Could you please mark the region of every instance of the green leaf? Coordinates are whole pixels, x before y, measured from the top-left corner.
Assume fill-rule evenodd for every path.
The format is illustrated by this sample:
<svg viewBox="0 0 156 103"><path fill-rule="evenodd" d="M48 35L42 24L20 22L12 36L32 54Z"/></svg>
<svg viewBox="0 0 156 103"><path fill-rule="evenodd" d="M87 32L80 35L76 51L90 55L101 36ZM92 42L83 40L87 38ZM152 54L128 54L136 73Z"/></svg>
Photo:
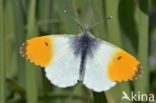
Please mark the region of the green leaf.
<svg viewBox="0 0 156 103"><path fill-rule="evenodd" d="M104 92L99 93L95 92L93 92L94 102L95 103L107 103L106 96L105 98Z"/></svg>
<svg viewBox="0 0 156 103"><path fill-rule="evenodd" d="M5 54L4 41L5 40L4 31L4 20L3 16L4 18L3 12L4 14L3 9L3 0L0 0L0 103L5 103L5 56L4 58Z"/></svg>
<svg viewBox="0 0 156 103"><path fill-rule="evenodd" d="M121 29L121 30L123 33L123 35L127 36L127 37L130 41L133 46L133 47L135 51L136 52L138 45L137 46L138 42L138 35L136 23L135 18L135 8L134 1L132 0L120 0L119 5L119 12L118 10L119 16L119 21Z"/></svg>
<svg viewBox="0 0 156 103"><path fill-rule="evenodd" d="M34 68L38 68L38 67L28 61L26 63L26 83L27 103L38 103L38 91L36 79L36 69ZM31 0L30 2L28 14L28 18L26 19L28 19L27 28L27 39L29 39L33 37L35 37L39 34L38 29L36 18L36 14L35 16L36 10L36 4L37 0Z"/></svg>
<svg viewBox="0 0 156 103"><path fill-rule="evenodd" d="M143 68L141 69L143 69L143 73L141 77L137 80L135 82L135 92L137 93L139 92L144 94L148 93L149 89L149 75L148 60L148 35L149 31L148 28L149 18L147 14L148 4L146 0L140 0L139 4L137 5L144 5L145 7L144 9L147 9L145 10L146 12L145 14L145 12L141 10L141 8L138 8L138 25L139 37L138 52L138 57Z"/></svg>
<svg viewBox="0 0 156 103"><path fill-rule="evenodd" d="M104 20L105 17L103 16L105 15L104 12L104 4L103 0L89 0L91 7L92 13L93 17L92 15L93 18L91 19L94 19L94 24L102 20ZM106 23L104 22L98 25L95 25L97 26L93 28L97 28L94 30L96 30L96 34L94 35L96 35L100 38L104 40L108 40L108 36L106 30Z"/></svg>
<svg viewBox="0 0 156 103"><path fill-rule="evenodd" d="M16 93L17 91L18 95L19 93L22 98L25 98L26 92L24 88L22 87L16 82L11 79L7 78L6 81L9 85L10 86L14 89L12 90L15 90Z"/></svg>
<svg viewBox="0 0 156 103"><path fill-rule="evenodd" d="M122 48L123 47L122 43L121 34L119 22L119 13L118 15L119 7L119 0L106 0L105 2L106 16L112 16L112 19L107 23L107 27L108 31L107 29L109 39L109 43L110 42ZM130 92L130 86L128 82L124 83L117 83L117 85L106 92L105 92L107 97L107 101L110 102L120 103L121 101L121 99L123 95L122 96L122 91L125 91L129 96ZM130 101L127 103L131 103ZM123 100L122 102L124 102Z"/></svg>
<svg viewBox="0 0 156 103"><path fill-rule="evenodd" d="M67 33L70 34L74 34L72 33L76 34L74 33L78 34L80 31L79 27L77 25L74 21L74 20L70 18L72 17L69 17L66 13L65 15L64 10L67 10L71 16L75 17L76 13L74 12L74 8L72 4L72 0L58 0L54 1L56 2L58 10L59 15L64 25L64 27Z"/></svg>
<svg viewBox="0 0 156 103"><path fill-rule="evenodd" d="M26 29L25 24L26 24L25 21L25 16L23 11L24 11L21 5L21 0L11 0L12 6L12 13L14 21L14 29L15 29L13 37L15 38L12 38L16 41L14 47L16 51L16 66L17 64L16 70L16 74L18 70L18 73L17 78L22 86L25 86L25 80L24 82L25 78L24 78L25 76L25 72L24 74L25 68L25 63L23 58L20 54L20 51L19 50L23 43L24 43L26 35L26 31L25 27ZM12 50L11 51L12 53ZM9 58L10 60L10 57Z"/></svg>

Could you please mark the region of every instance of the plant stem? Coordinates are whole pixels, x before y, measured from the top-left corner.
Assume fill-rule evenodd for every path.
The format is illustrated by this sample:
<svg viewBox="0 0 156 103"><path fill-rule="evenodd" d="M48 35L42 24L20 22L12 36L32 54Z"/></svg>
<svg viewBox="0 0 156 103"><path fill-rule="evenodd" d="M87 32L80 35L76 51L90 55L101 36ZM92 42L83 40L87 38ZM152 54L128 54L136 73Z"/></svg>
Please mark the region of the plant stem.
<svg viewBox="0 0 156 103"><path fill-rule="evenodd" d="M104 92L100 93L94 92L93 91L94 103L107 103L106 96L105 98Z"/></svg>
<svg viewBox="0 0 156 103"><path fill-rule="evenodd" d="M118 12L119 0L106 0L105 3L106 12L106 16L110 16L114 17L107 23L107 28L108 38L109 42L110 42L120 47L122 47L122 44L121 35L119 23ZM118 83L115 87L106 92L105 91L107 98L108 102L113 102L117 103L121 102L121 99L123 95L122 96L122 91L125 91L129 96L130 94L130 88L129 83ZM126 103L131 103L127 101Z"/></svg>
<svg viewBox="0 0 156 103"><path fill-rule="evenodd" d="M148 92L149 86L149 79L148 81L149 76L148 63L147 65L148 61L148 23L149 19L148 14L148 1L146 0L138 0L140 1L138 5L139 5L138 12L138 18L139 16L138 20L139 38L139 43L138 48L139 46L138 53L138 57L143 68L141 69L143 69L143 73L141 77L137 80L135 82L135 92L138 93L138 92L146 94ZM142 9L143 8L145 9Z"/></svg>
<svg viewBox="0 0 156 103"><path fill-rule="evenodd" d="M36 71L35 71L37 67L33 64L28 61L27 60L26 67L26 87L27 103L38 103L38 96L36 78ZM30 3L28 15L27 33L27 39L34 37L36 37L38 33L38 30L37 23L35 15L36 9L36 0L31 0Z"/></svg>
<svg viewBox="0 0 156 103"><path fill-rule="evenodd" d="M91 6L92 14L94 18L94 23L96 23L102 20L104 20L105 16L104 18L104 9L103 5L104 7L103 0L89 0ZM107 40L108 39L107 35L108 36L106 32L106 25L105 24L107 23L104 22L100 24L96 26L95 26L97 34L94 35L96 35L100 38L104 40Z"/></svg>
<svg viewBox="0 0 156 103"><path fill-rule="evenodd" d="M4 42L5 39L4 34L4 30L3 32L4 28L4 22L3 15L4 17L3 12L3 0L0 0L0 103L5 103L5 61L4 63L5 59L5 56L4 58L5 53Z"/></svg>
<svg viewBox="0 0 156 103"><path fill-rule="evenodd" d="M23 72L25 69L25 64L24 60L20 54L19 51L20 46L21 46L24 41L26 36L25 35L26 31L25 30L25 19L24 21L25 17L23 16L25 16L23 12L23 10L21 6L21 2L23 1L19 0L12 0L11 3L12 1L13 8L12 13L13 11L14 21L15 34L16 38L16 43L17 59L17 69L19 74L18 75L18 79L20 83L24 86L25 80L24 82L25 73Z"/></svg>
<svg viewBox="0 0 156 103"><path fill-rule="evenodd" d="M79 33L80 31L79 27L77 25L74 21L74 20L71 19L70 14L71 16L75 17L74 7L73 9L72 5L73 7L72 2L72 0L56 0L56 1L58 8L58 12L61 19L64 25L66 32L71 34L72 32L72 34L75 33ZM70 15L68 15L64 13L64 10L67 10L68 11Z"/></svg>

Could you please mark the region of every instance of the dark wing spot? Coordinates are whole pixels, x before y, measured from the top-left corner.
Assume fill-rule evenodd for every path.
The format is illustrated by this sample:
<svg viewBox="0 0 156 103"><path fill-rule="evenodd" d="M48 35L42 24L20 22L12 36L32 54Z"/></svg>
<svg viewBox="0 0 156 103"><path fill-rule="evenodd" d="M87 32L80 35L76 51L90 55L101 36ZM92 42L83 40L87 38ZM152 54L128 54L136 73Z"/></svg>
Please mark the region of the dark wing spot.
<svg viewBox="0 0 156 103"><path fill-rule="evenodd" d="M120 56L116 59L119 60L123 57Z"/></svg>
<svg viewBox="0 0 156 103"><path fill-rule="evenodd" d="M45 45L48 46L48 43L46 42L45 41Z"/></svg>

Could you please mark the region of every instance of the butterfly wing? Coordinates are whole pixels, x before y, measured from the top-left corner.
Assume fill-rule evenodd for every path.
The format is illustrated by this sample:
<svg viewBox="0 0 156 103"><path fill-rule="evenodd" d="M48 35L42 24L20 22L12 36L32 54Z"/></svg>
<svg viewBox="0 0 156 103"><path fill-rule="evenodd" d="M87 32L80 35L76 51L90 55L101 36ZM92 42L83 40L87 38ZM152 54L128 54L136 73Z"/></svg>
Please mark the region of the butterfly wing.
<svg viewBox="0 0 156 103"><path fill-rule="evenodd" d="M54 35L50 36L45 36L34 38L30 40L29 39L21 49L21 54L32 62L33 62L38 65L45 67L46 76L50 81L52 83L60 87L68 87L73 85L76 84L79 77L79 70L80 62L80 58L79 56L75 57L73 50L73 49L71 46L71 37L66 35L56 36L57 35Z"/></svg>
<svg viewBox="0 0 156 103"><path fill-rule="evenodd" d="M98 47L96 51L93 52L93 56L88 57L86 61L86 67L84 79L83 83L89 88L94 90L95 91L100 92L108 90L116 84L116 82L122 81L126 81L130 79L132 79L137 76L139 71L140 71L139 62L132 56L126 52L117 47L114 46L106 42L100 41L98 42L100 42Z"/></svg>
<svg viewBox="0 0 156 103"><path fill-rule="evenodd" d="M91 56L88 56L87 60L86 61L86 67L83 83L89 88L95 91L99 92L108 90L108 89L116 84L117 83L113 81L108 78L107 73L107 67L108 61L112 60L111 59L112 51L113 47L112 49L111 47L106 45L104 46L100 44L99 45L96 51L94 50L92 58Z"/></svg>
<svg viewBox="0 0 156 103"><path fill-rule="evenodd" d="M41 37L32 38L32 39L26 41L20 49L20 51L21 55L27 59L31 62L35 63L37 65L44 67L50 64L51 61L53 57L53 39L55 39L50 37L50 36L43 36Z"/></svg>

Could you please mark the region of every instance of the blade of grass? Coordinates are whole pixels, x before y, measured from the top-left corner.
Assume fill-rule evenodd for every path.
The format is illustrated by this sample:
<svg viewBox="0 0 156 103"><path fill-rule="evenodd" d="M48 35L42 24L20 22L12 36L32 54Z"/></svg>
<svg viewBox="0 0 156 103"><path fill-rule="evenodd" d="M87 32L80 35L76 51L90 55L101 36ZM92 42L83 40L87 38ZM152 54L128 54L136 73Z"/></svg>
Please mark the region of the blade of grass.
<svg viewBox="0 0 156 103"><path fill-rule="evenodd" d="M60 99L64 99L68 98L70 94L66 94L60 93L62 94L53 94L46 96L40 96L40 98L39 99L43 101L43 100L47 100L50 101L48 100ZM73 97L72 98L82 101L87 100L87 96L76 95L72 95ZM68 103L68 102L67 101L67 103ZM74 103L75 103L75 102L74 101ZM84 103L84 102L83 101L83 103Z"/></svg>
<svg viewBox="0 0 156 103"><path fill-rule="evenodd" d="M39 4L38 9L38 16L39 20L43 21L47 21L45 20L49 21L47 23L46 25L40 25L40 29L44 32L48 33L46 34L51 34L53 30L52 23L49 22L50 18L51 19L53 15L53 2L55 1L51 0L39 0L38 3Z"/></svg>
<svg viewBox="0 0 156 103"><path fill-rule="evenodd" d="M3 12L4 14L3 9L3 0L0 0L0 103L5 103L5 61L4 63L5 59L4 60L5 56L4 58L5 53L4 50L5 50L4 45L4 41L5 39L4 34L4 30L3 32L4 28L4 22L3 15L4 17Z"/></svg>
<svg viewBox="0 0 156 103"><path fill-rule="evenodd" d="M72 6L72 0L57 0L55 1L56 3L58 8L58 12L61 19L64 25L66 32L71 34L72 33L79 33L80 32L79 28L75 22L66 14L64 13L64 9L65 10L69 11L70 15L73 15L71 16L75 17L74 8Z"/></svg>
<svg viewBox="0 0 156 103"><path fill-rule="evenodd" d="M92 10L90 5L88 5L88 0L84 1L82 1L81 6L79 3L80 6L77 7L79 7L78 10L82 12L79 13L80 17L81 24L82 23L91 24L91 21L93 21L93 17L89 15L93 14L92 13ZM76 1L79 2L79 0ZM77 4L78 6L78 3L76 3Z"/></svg>
<svg viewBox="0 0 156 103"><path fill-rule="evenodd" d="M138 51L138 57L141 63L143 68L143 72L142 77L135 81L135 91L136 93L140 92L142 95L142 93L145 94L148 92L149 86L149 82L148 78L149 80L148 72L149 74L148 67L148 63L147 65L148 59L148 23L149 19L148 14L148 1L146 0L138 0L140 1L138 5L139 5L138 12L138 21L139 41L138 48L139 46ZM143 8L144 8L144 10L140 9Z"/></svg>
<svg viewBox="0 0 156 103"><path fill-rule="evenodd" d="M91 6L92 14L94 18L94 23L97 23L99 21L104 20L104 6L103 8L104 5L103 0L89 0ZM102 39L105 40L107 40L108 39L106 31L106 28L104 24L107 24L105 22L101 23L100 25L98 25L95 27L97 32L97 36Z"/></svg>
<svg viewBox="0 0 156 103"><path fill-rule="evenodd" d="M26 67L26 89L27 103L38 103L38 96L36 78L36 71L35 71L37 67L33 64L28 61L27 60ZM29 6L28 16L27 20L28 18L27 31L27 39L37 36L38 32L37 22L36 19L35 15L36 9L36 0L31 0Z"/></svg>
<svg viewBox="0 0 156 103"><path fill-rule="evenodd" d="M5 6L4 21L5 21L4 24L5 41L5 62L8 64L6 65L5 66L6 77L12 77L16 75L17 69L16 61L17 61L16 53L15 42L16 42L15 38L14 21L12 9L12 2L7 1L5 2ZM7 92L9 92L8 89Z"/></svg>
<svg viewBox="0 0 156 103"><path fill-rule="evenodd" d="M16 82L14 80L7 78L6 79L7 84L8 83L10 87L12 87L13 90L19 94L21 94L19 95L23 98L25 98L25 89Z"/></svg>
<svg viewBox="0 0 156 103"><path fill-rule="evenodd" d="M107 100L103 92L100 93L94 92L93 91L94 103L107 103Z"/></svg>
<svg viewBox="0 0 156 103"><path fill-rule="evenodd" d="M21 46L25 39L25 35L24 34L26 33L25 28L25 17L21 3L21 0L12 0L11 3L12 1L13 8L12 13L13 11L14 21L15 34L16 38L16 43L17 63L18 77L17 76L18 80L22 86L25 86L25 77L24 79L25 75L24 71L25 69L25 65L24 60L20 54L19 51L20 46Z"/></svg>
<svg viewBox="0 0 156 103"><path fill-rule="evenodd" d="M125 36L127 36L131 42L131 44L132 44L135 51L136 53L138 40L138 35L135 19L135 12L134 14L135 8L135 4L133 0L120 0L119 7L119 17L120 27ZM125 44L124 42L123 46Z"/></svg>
<svg viewBox="0 0 156 103"><path fill-rule="evenodd" d="M122 47L122 42L120 32L121 34L120 29L119 23L118 12L119 0L113 1L115 0L106 0L105 2L106 16L111 16L113 17L112 20L110 20L107 24L107 28L108 38L110 42L120 47ZM122 96L122 91L125 91L129 96L130 94L130 88L129 83L118 83L115 87L106 92L105 92L107 96L107 100L110 102L119 103L121 102L121 99L123 95ZM128 102L127 100L126 103L131 103L130 101ZM123 100L122 102L124 102Z"/></svg>
<svg viewBox="0 0 156 103"><path fill-rule="evenodd" d="M2 21L6 21L4 23L4 27L5 41L4 45L5 49L5 64L6 62L5 67L5 77L13 78L16 79L13 77L17 76L17 56L16 43L15 32L14 25L15 27L14 22L13 11L13 7L11 6L13 6L11 1L6 1L4 5L5 5L4 14L4 20ZM6 103L8 98L10 99L11 94L13 94L13 92L12 88L10 88L9 84L6 83L5 87L6 101L5 101Z"/></svg>
<svg viewBox="0 0 156 103"><path fill-rule="evenodd" d="M108 38L109 42L110 42L116 45L121 47L122 43L121 39L119 23L118 21L119 21L118 15L118 11L119 1L117 0L116 1L112 0L106 0L105 2L106 16L112 16L112 18L108 23L107 21L107 26L108 32L107 30L108 36Z"/></svg>

